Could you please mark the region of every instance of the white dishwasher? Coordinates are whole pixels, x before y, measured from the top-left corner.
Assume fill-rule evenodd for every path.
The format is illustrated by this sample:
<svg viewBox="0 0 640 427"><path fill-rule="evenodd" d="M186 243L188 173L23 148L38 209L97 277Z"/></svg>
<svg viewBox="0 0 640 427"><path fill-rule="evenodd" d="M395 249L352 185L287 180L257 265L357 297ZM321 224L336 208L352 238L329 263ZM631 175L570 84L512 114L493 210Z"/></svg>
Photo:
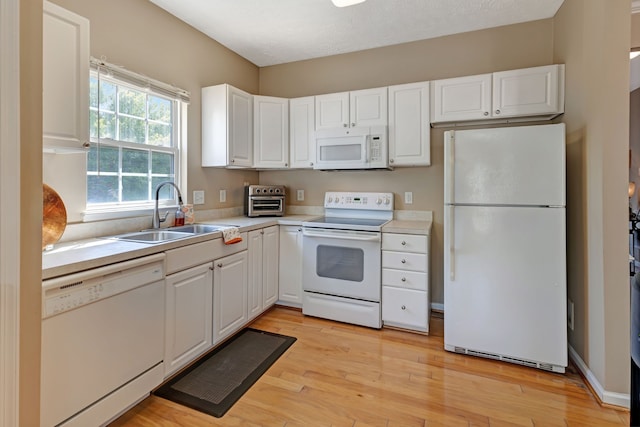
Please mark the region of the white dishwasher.
<svg viewBox="0 0 640 427"><path fill-rule="evenodd" d="M164 278L164 254L157 254L48 280L43 281L42 359L41 364L41 426L102 426L143 398L163 380L164 322L165 299Z"/></svg>

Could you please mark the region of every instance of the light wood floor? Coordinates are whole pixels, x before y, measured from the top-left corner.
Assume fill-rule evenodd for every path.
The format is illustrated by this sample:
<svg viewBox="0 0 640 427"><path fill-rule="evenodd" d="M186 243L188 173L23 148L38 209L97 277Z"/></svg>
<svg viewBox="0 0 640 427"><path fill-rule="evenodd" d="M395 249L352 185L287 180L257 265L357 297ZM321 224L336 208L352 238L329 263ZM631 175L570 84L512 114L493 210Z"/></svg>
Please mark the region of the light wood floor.
<svg viewBox="0 0 640 427"><path fill-rule="evenodd" d="M629 411L600 406L575 369L570 367L566 374L556 374L506 363L450 353L443 350L443 319L435 317L431 319L431 335L426 336L388 329L375 330L303 316L301 312L278 307L252 323L255 328L297 337L297 341L222 418L215 418L154 396L149 397L114 422L110 427L135 426L382 426L629 426Z"/></svg>

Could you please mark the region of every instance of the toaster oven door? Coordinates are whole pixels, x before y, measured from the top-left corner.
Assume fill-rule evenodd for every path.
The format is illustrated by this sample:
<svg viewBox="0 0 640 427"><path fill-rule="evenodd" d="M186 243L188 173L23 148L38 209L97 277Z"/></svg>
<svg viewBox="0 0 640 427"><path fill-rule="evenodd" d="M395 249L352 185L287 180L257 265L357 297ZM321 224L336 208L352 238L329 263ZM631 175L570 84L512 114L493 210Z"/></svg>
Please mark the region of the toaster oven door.
<svg viewBox="0 0 640 427"><path fill-rule="evenodd" d="M264 196L250 196L248 202L248 217L267 216L282 216L284 213L284 197Z"/></svg>

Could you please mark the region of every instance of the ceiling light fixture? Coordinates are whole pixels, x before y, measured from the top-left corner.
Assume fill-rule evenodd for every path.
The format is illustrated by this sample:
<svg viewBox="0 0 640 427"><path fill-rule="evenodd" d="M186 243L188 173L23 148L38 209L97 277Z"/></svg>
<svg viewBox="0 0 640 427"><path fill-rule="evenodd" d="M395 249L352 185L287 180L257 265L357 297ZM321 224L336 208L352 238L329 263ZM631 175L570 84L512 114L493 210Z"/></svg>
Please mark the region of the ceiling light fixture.
<svg viewBox="0 0 640 427"><path fill-rule="evenodd" d="M344 7L353 5L364 2L366 0L331 0L333 4L337 7Z"/></svg>

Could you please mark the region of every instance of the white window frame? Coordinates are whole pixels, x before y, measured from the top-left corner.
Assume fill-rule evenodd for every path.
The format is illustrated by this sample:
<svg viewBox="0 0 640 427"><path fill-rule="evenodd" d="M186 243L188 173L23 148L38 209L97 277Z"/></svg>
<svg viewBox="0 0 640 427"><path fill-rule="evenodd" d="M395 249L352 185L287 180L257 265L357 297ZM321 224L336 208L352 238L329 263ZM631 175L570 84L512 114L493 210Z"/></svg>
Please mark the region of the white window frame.
<svg viewBox="0 0 640 427"><path fill-rule="evenodd" d="M106 62L92 58L91 62L92 68L90 76L97 77L96 69L100 67L101 73L99 78L119 86L149 93L161 97L167 98L173 102L172 133L173 147L165 147L148 144L132 143L102 138L91 138L91 144L99 144L103 147L111 147L139 149L158 152L170 153L174 154L173 181L182 191L186 185L186 171L184 167L186 156L186 137L187 109L190 97L188 92L164 83L146 77ZM86 208L84 212L84 222L99 220L122 218L145 215L150 215L153 210L155 202L153 199L156 188L152 189L151 200L144 202L137 201L131 202L98 203L88 204L88 187L87 189ZM163 208L171 208L179 206L176 197L172 199L164 199L159 201L159 206ZM122 166L120 163L118 173L107 173L122 176ZM86 174L87 178L91 173L87 170Z"/></svg>

